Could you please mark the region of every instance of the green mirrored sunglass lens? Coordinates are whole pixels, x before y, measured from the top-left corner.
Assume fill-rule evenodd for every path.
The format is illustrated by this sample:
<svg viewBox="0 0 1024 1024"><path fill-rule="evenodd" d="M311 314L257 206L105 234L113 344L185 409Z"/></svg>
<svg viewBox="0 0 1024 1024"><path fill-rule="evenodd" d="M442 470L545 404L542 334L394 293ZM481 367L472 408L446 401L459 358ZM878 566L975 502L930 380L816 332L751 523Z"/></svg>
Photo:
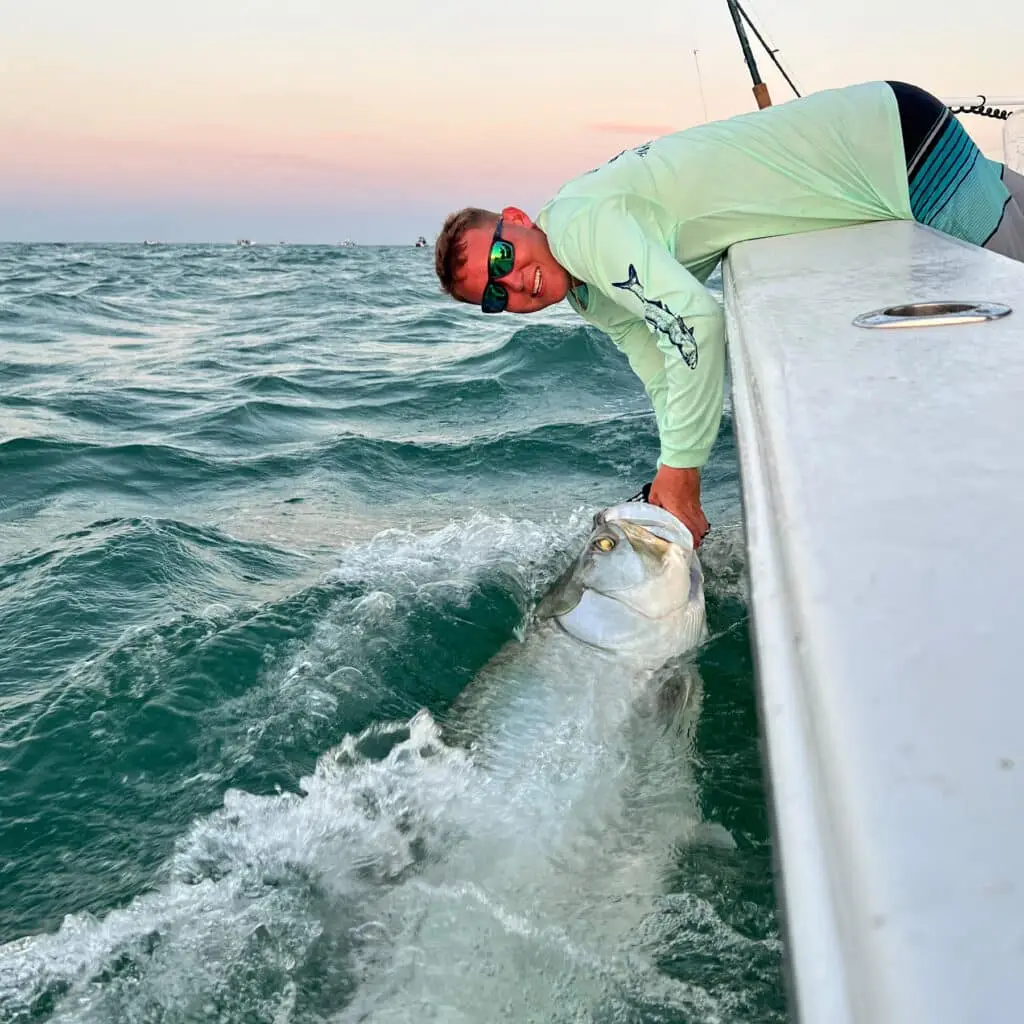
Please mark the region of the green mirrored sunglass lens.
<svg viewBox="0 0 1024 1024"><path fill-rule="evenodd" d="M507 291L498 285L489 282L484 291L481 304L482 308L485 312L498 312L503 311L507 303Z"/></svg>
<svg viewBox="0 0 1024 1024"><path fill-rule="evenodd" d="M513 269L515 252L514 248L509 242L502 240L496 240L491 247L489 262L492 275L498 277L508 274Z"/></svg>

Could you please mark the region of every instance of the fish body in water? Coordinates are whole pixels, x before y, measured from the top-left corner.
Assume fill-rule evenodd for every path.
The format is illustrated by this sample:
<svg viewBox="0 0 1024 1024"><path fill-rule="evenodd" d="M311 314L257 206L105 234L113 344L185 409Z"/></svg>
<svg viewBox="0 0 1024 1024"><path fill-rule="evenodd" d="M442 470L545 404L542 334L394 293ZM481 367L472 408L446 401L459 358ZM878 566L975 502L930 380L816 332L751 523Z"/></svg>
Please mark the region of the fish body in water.
<svg viewBox="0 0 1024 1024"><path fill-rule="evenodd" d="M140 1019L249 1021L418 1022L637 1020L648 994L677 1020L725 1019L695 988L662 974L651 962L660 930L679 927L661 905L677 847L702 835L688 748L700 696L699 676L684 654L704 636L701 569L684 528L660 508L630 503L601 512L573 564L541 603L521 642L509 643L473 681L440 724L423 708L409 722L379 721L322 755L299 793L253 794L231 789L221 810L196 819L167 863L163 882L101 918L74 913L57 932L26 936L0 947L0 1020L45 1019L101 1024Z"/></svg>
<svg viewBox="0 0 1024 1024"><path fill-rule="evenodd" d="M462 791L455 809L463 838L413 879L394 890L379 918L390 921L384 972L357 993L343 1020L414 1021L432 1013L452 1022L503 1019L566 1020L623 1007L622 990L639 960L628 952L629 937L653 911L658 876L670 861L674 847L702 832L688 756L700 690L696 668L682 656L706 637L703 578L690 533L674 516L652 505L627 502L599 513L579 555L540 603L534 622L522 641L509 644L486 666L455 704L443 728L446 743L469 749L475 782Z"/></svg>
<svg viewBox="0 0 1024 1024"><path fill-rule="evenodd" d="M670 691L687 703L694 688L695 671L662 671L704 640L707 633L702 569L689 530L668 511L647 503L627 502L599 512L578 556L538 605L535 624L522 642L508 645L481 671L452 711L456 734L472 733L477 760L507 782L517 773L522 783L533 777L549 789L556 778L575 779L581 786L594 774L583 770L585 763L609 754L609 744L639 703L657 701Z"/></svg>

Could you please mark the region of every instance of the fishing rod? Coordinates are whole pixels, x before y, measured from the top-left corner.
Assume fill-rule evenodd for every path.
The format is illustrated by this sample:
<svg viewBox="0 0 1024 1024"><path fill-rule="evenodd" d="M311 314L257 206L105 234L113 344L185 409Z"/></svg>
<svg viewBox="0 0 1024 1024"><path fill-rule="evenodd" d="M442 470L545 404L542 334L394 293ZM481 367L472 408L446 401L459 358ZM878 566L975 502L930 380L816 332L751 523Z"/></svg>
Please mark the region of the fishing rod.
<svg viewBox="0 0 1024 1024"><path fill-rule="evenodd" d="M726 0L740 43L744 58L753 81L753 93L760 110L772 106L772 102L766 85L760 75L744 26L745 21L780 73L798 98L801 94L777 57L777 50L770 47L738 0Z"/></svg>
<svg viewBox="0 0 1024 1024"><path fill-rule="evenodd" d="M773 105L766 85L761 77L745 30L738 0L726 0L731 15L744 57L753 82L753 94L760 110Z"/></svg>
<svg viewBox="0 0 1024 1024"><path fill-rule="evenodd" d="M770 47L757 28L746 11L737 0L734 0L741 15L776 67L797 98L800 98L801 94L781 63L777 56L778 50Z"/></svg>

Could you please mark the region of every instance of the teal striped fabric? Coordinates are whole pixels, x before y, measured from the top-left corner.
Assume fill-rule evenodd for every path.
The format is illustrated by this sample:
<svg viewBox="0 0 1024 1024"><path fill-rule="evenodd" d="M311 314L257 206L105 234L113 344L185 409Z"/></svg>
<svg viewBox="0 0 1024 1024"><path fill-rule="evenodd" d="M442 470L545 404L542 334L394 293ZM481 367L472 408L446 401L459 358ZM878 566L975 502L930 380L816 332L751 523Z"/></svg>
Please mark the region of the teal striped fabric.
<svg viewBox="0 0 1024 1024"><path fill-rule="evenodd" d="M926 158L916 169L910 180L911 208L916 221L982 246L997 228L1010 195L1001 180L1001 165L984 157L957 119L950 116Z"/></svg>

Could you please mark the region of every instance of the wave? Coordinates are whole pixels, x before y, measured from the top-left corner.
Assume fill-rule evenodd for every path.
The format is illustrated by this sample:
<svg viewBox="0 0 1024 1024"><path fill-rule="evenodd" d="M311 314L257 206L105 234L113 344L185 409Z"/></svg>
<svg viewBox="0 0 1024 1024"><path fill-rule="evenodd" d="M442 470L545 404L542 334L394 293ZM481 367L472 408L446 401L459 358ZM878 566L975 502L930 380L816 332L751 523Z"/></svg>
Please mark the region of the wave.
<svg viewBox="0 0 1024 1024"><path fill-rule="evenodd" d="M5 891L23 894L0 912L0 932L24 930L34 902L26 895L59 882L67 900L89 908L117 903L149 878L184 819L217 806L227 785L268 793L281 785L293 791L315 756L348 731L450 702L521 620L565 528L478 517L427 536L392 530L346 549L329 575L313 565L317 579L294 591L296 553L239 541L223 534L172 522L108 521L68 536L60 546L24 557L6 569L0 597L0 618L5 634L24 639L3 654L3 674L22 678L22 690L5 714L0 821L19 855L6 864ZM49 781L72 768L78 783L55 792ZM80 846L73 863L60 859L66 842ZM136 838L130 849L124 847L125 828Z"/></svg>
<svg viewBox="0 0 1024 1024"><path fill-rule="evenodd" d="M692 730L649 733L643 723L607 744L606 800L556 801L548 778L515 741L516 718L494 715L487 730L466 724L466 703L533 635L534 602L570 559L596 508L632 494L653 474L658 441L645 395L622 356L604 339L558 308L528 318L488 317L439 295L428 252L405 249L75 245L0 247L5 332L0 407L0 628L10 641L0 652L0 890L0 1019L268 1020L404 1019L428 986L418 948L443 972L465 962L490 1008L537 997L533 1017L553 1021L577 1011L604 1019L784 1020L767 817L760 780L735 449L727 424L703 480L713 531L704 550L711 638L698 657L704 695ZM499 773L479 753L494 735L510 737ZM723 824L735 845L707 843L700 821Z"/></svg>
<svg viewBox="0 0 1024 1024"><path fill-rule="evenodd" d="M22 437L0 442L0 458L5 476L4 518L11 518L65 492L139 495L168 502L172 496L234 487L260 480L279 482L317 471L332 472L339 483L370 499L389 492L399 480L406 492L428 492L483 473L500 486L502 475L547 472L556 478L576 474L612 474L617 479L632 481L649 476L657 456L656 434L648 417L594 419L592 423L539 423L517 428L500 424L482 431L480 424L466 437L414 435L402 440L349 433L312 443L307 432L301 444L279 440L266 452L236 455L226 453L238 443L266 439L267 419L253 416L248 409L233 422L221 415L215 429L181 430L187 440L208 440L215 451L205 452L172 444L102 444Z"/></svg>
<svg viewBox="0 0 1024 1024"><path fill-rule="evenodd" d="M718 875L735 861L729 843L706 839L678 802L687 789L686 758L673 733L640 731L626 807L591 831L591 814L604 803L586 800L576 837L550 862L526 863L520 845L534 843L541 852L568 823L542 793L550 783L532 775L527 789L537 827L523 833L510 791L498 797L466 748L447 741L443 721L470 679L516 634L537 596L557 573L588 519L554 527L480 517L430 535L393 530L342 551L337 568L313 587L262 607L218 611L204 622L189 617L124 638L76 678L80 700L106 697L106 706L70 708L58 730L50 719L35 726L35 742L75 755L86 778L94 778L90 750L107 743L101 761L130 781L120 800L103 802L103 790L77 795L93 803L75 876L96 886L81 908L45 934L13 940L0 950L0 1011L110 1021L155 1012L167 1019L188 1019L213 1004L224 1019L362 1019L415 1019L422 1007L420 950L439 969L468 957L484 988L461 987L459 998L527 1000L547 1020L593 1003L599 1012L712 1015L748 1011L772 991L780 951L772 920L741 919L702 896L652 893L652 872L713 865ZM161 775L111 756L119 729L135 752L159 734L182 753ZM4 821L30 818L61 830L74 828L76 807L57 806L41 786ZM698 980L661 959L681 949L732 966L727 985L713 972ZM23 877L67 886L71 871L35 860ZM735 547L708 558L709 586L738 557ZM146 856L128 859L114 841L118 828L127 829ZM108 883L113 863L132 884L118 892ZM532 963L525 989L508 966ZM610 796L627 781L602 771ZM209 663L217 644L233 673ZM647 819L654 811L675 821L675 830ZM196 542L216 546L220 537L200 532ZM271 647L278 657L260 662L255 651ZM327 750L311 765L301 751ZM568 990L543 978L574 978ZM90 735L64 734L87 721ZM180 723L191 712L192 738ZM119 524L96 524L95 536ZM172 835L172 822L192 821Z"/></svg>

